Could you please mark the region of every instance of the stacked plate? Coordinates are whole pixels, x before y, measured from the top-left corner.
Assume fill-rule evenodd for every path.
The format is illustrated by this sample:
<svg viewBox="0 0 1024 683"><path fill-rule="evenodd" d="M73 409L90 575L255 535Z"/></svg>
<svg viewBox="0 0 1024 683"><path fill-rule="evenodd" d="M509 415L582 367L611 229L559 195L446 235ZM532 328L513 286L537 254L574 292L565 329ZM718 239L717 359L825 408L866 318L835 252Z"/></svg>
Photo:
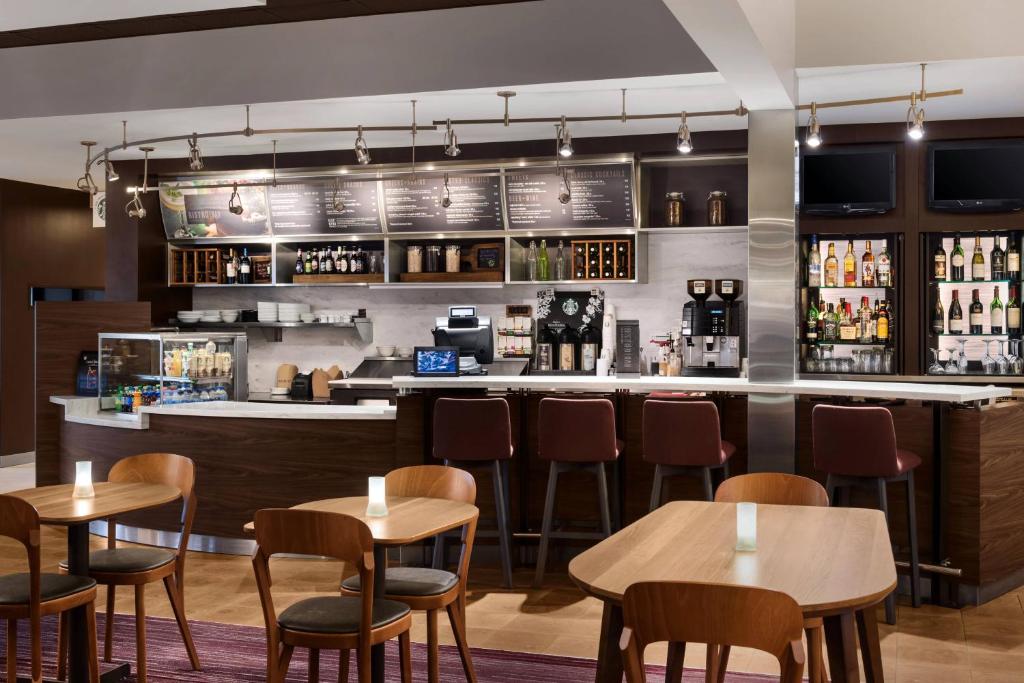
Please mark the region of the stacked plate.
<svg viewBox="0 0 1024 683"><path fill-rule="evenodd" d="M201 314L200 321L202 322L213 323L222 322L220 312L217 308L212 310L208 310L196 311Z"/></svg>
<svg viewBox="0 0 1024 683"><path fill-rule="evenodd" d="M277 302L257 302L257 318L259 322L277 322L279 313Z"/></svg>
<svg viewBox="0 0 1024 683"><path fill-rule="evenodd" d="M202 313L198 311L191 311L183 310L177 312L177 317L180 322L187 323L195 323L199 322L202 316Z"/></svg>
<svg viewBox="0 0 1024 683"><path fill-rule="evenodd" d="M310 313L310 305L297 303L280 303L277 307L277 314L279 322L299 322L303 313Z"/></svg>

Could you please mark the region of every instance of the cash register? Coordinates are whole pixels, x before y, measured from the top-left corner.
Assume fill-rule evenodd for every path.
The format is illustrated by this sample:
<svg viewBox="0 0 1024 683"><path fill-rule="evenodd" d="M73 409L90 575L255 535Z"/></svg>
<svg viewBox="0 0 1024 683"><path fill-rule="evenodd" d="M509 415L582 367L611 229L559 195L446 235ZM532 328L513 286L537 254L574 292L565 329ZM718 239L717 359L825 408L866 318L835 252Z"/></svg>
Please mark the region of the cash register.
<svg viewBox="0 0 1024 683"><path fill-rule="evenodd" d="M435 346L446 347L456 347L459 351L459 374L486 374L486 370L480 366L493 363L494 350L493 333L490 316L478 316L476 306L449 306L447 317L436 317L435 327L432 331Z"/></svg>

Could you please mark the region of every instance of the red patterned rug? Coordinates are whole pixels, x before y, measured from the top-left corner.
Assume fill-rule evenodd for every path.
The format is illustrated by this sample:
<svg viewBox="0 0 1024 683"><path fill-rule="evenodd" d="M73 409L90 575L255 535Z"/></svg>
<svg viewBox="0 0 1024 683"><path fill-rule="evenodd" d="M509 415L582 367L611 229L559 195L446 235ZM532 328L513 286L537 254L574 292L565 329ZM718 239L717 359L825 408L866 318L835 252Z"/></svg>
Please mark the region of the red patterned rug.
<svg viewBox="0 0 1024 683"><path fill-rule="evenodd" d="M265 680L265 634L262 628L196 621L190 622L203 670L198 672L191 670L174 620L150 617L147 620L148 680L154 683L256 683ZM595 660L473 648L475 670L480 683L546 683L551 682L588 683L594 680ZM114 661L134 662L134 616L119 614L115 624ZM461 683L465 680L457 652L453 646L442 646L440 665L442 682ZM43 623L44 676L55 676L56 618L44 618ZM24 676L29 670L28 621L20 621L19 626L19 673ZM298 683L307 681L307 659L304 651L296 650L287 681ZM426 680L426 647L413 642L413 676L416 681ZM337 654L325 652L321 656L321 681L337 681ZM399 683L397 645L388 643L387 683ZM730 683L765 683L779 679L770 676L730 673L726 680ZM649 666L647 671L651 681L664 679L664 667ZM683 679L688 683L703 681L703 671L687 670ZM6 653L6 628L0 628L0 654ZM103 616L98 614L100 646L102 652ZM5 656L0 671L6 672ZM349 680L355 680L354 669Z"/></svg>

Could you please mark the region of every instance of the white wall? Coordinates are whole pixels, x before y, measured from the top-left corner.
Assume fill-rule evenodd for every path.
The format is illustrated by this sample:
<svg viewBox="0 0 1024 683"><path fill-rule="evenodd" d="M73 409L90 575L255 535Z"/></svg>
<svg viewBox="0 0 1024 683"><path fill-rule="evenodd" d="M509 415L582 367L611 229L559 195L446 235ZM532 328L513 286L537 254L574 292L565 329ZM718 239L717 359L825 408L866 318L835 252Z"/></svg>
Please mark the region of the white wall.
<svg viewBox="0 0 1024 683"><path fill-rule="evenodd" d="M377 344L431 345L430 329L436 316L446 314L448 304L477 304L480 314L503 316L506 303L535 303L536 285L518 285L499 289L413 289L371 290L360 287L315 287L195 289L193 294L194 308L254 308L257 300L308 302L315 308L366 309L374 324L374 343L365 345L352 330L284 330L284 342L267 342L259 329L249 333L249 391L270 391L279 363L295 363L303 371L335 364L350 372L365 356L374 355ZM745 233L710 236L678 234L652 235L649 241L649 283L637 285L604 285L607 301L615 304L619 319L640 319L641 338L645 341L678 325L682 305L687 299L685 280L698 277L747 279L747 245Z"/></svg>

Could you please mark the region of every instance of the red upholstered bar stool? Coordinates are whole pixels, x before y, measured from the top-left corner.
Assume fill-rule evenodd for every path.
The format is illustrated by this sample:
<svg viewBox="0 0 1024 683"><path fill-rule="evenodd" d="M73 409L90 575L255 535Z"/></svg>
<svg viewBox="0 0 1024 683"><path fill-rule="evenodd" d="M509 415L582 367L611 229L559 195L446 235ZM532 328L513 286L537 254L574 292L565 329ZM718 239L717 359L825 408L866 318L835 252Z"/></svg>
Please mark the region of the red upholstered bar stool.
<svg viewBox="0 0 1024 683"><path fill-rule="evenodd" d="M500 550L505 587L512 588L511 538L509 524L509 477L508 464L513 454L509 407L507 401L501 398L458 399L441 397L435 402L433 425L433 456L449 464L465 469L486 467L491 469ZM435 569L442 567L445 545L444 534L436 539L434 562Z"/></svg>
<svg viewBox="0 0 1024 683"><path fill-rule="evenodd" d="M664 478L670 476L697 476L703 480L705 500L714 501L712 470L722 470L724 478L728 478L728 461L735 451L735 445L721 439L718 409L712 401L651 400L647 399L643 405L643 457L645 461L656 465L650 503L651 511L661 506Z"/></svg>
<svg viewBox="0 0 1024 683"><path fill-rule="evenodd" d="M578 539L602 539L611 535L611 517L605 463L616 461L622 449L622 442L616 438L614 406L608 399L567 399L543 398L539 406L538 429L538 456L550 462L546 496L534 583L535 588L542 586L549 544L551 538ZM598 500L601 523L601 532L552 531L558 474L575 470L591 470L597 478Z"/></svg>
<svg viewBox="0 0 1024 683"><path fill-rule="evenodd" d="M918 545L913 471L921 462L921 458L913 452L898 448L892 416L888 409L881 407L848 407L817 405L812 412L813 457L815 469L827 473L826 489L830 500L834 502L836 489L855 487L874 489L877 493L879 507L888 520L887 482L907 482L907 519L911 556L911 591L913 607L920 607ZM886 599L886 618L890 624L895 623L895 592Z"/></svg>

